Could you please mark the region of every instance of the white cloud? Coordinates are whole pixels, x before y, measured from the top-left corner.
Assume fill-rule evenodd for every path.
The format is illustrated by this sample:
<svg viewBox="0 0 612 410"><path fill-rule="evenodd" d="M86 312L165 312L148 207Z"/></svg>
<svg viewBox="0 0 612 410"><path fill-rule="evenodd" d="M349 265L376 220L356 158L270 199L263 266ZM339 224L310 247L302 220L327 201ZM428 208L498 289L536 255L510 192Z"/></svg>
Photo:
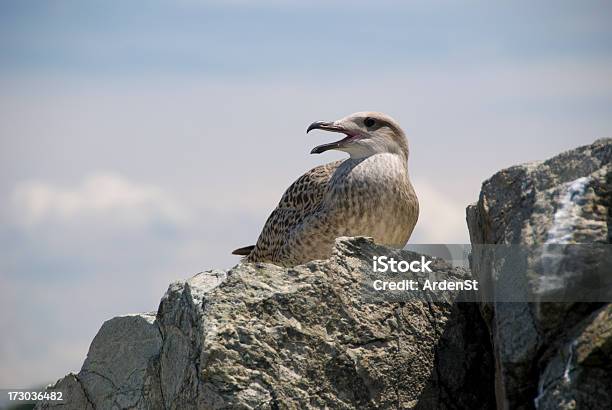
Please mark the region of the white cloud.
<svg viewBox="0 0 612 410"><path fill-rule="evenodd" d="M30 181L19 183L13 192L12 199L14 214L17 222L30 227L50 219L64 221L83 217L104 215L128 224L141 225L160 220L179 223L187 219L187 212L181 207L166 193L156 186L136 183L114 173L99 173L87 177L76 187L64 187L41 181Z"/></svg>
<svg viewBox="0 0 612 410"><path fill-rule="evenodd" d="M418 222L412 237L409 243L437 244L440 243L469 243L469 237L467 227L465 220L465 204L459 200L455 200L433 188L431 184L426 181L416 181L414 184L419 199L420 209L420 213Z"/></svg>

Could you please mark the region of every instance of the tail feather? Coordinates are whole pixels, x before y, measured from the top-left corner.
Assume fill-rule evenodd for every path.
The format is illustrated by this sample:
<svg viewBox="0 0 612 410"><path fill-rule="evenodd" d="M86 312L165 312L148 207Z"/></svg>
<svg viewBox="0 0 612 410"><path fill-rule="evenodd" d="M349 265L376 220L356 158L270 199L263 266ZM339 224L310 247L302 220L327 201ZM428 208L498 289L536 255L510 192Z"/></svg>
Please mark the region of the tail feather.
<svg viewBox="0 0 612 410"><path fill-rule="evenodd" d="M233 255L247 256L248 255L252 252L255 247L255 245L250 245L252 246L248 246L240 248L239 248L233 251L232 252Z"/></svg>

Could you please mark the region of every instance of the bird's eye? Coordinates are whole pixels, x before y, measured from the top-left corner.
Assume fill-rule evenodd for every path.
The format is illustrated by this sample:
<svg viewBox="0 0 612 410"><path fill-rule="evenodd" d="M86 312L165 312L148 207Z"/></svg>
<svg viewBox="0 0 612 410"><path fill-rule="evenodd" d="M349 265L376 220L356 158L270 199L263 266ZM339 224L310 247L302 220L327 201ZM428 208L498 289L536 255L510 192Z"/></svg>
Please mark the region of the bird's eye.
<svg viewBox="0 0 612 410"><path fill-rule="evenodd" d="M370 127L374 126L376 122L375 119L371 118L372 117L367 117L366 119L365 117L364 123L366 127Z"/></svg>

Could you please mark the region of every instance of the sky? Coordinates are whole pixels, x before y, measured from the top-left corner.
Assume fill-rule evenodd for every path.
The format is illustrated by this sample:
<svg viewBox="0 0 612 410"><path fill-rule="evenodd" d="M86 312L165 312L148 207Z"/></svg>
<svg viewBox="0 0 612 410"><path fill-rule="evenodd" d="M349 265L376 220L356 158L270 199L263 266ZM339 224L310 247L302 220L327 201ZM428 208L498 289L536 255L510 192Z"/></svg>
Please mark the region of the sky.
<svg viewBox="0 0 612 410"><path fill-rule="evenodd" d="M311 147L333 140L334 135L304 132L313 120L335 120L358 110L386 111L404 127L410 143L409 170L421 203L421 214L411 243L469 243L464 207L477 199L481 183L501 168L546 158L612 133L612 3L600 1L400 1L261 1L6 1L0 2L0 312L0 388L23 388L51 382L70 371L78 371L92 339L103 322L116 315L155 310L168 284L206 269L231 267L239 261L230 250L254 243L264 222L287 186L310 167L344 157L342 153L309 154Z"/></svg>

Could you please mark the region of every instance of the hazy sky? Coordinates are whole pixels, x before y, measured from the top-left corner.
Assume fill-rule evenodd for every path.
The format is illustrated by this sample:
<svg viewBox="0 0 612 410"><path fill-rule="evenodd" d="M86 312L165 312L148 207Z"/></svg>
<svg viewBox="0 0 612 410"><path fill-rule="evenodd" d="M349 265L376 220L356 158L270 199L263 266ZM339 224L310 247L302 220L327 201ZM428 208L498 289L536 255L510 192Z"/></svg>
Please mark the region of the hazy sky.
<svg viewBox="0 0 612 410"><path fill-rule="evenodd" d="M422 215L412 239L415 243L467 243L464 207L477 199L480 183L501 168L547 157L612 133L612 2L500 1L305 2L187 1L6 1L0 2L0 198L0 388L25 387L54 380L69 371L78 371L93 337L103 321L117 314L154 310L169 283L208 268L233 266L238 260L229 254L232 249L254 243L261 226L288 184L310 167L342 157L341 153L308 154L312 147L336 138L322 132L305 135L306 126L316 120L333 120L359 110L385 111L402 123L411 144L410 171L421 203Z"/></svg>

